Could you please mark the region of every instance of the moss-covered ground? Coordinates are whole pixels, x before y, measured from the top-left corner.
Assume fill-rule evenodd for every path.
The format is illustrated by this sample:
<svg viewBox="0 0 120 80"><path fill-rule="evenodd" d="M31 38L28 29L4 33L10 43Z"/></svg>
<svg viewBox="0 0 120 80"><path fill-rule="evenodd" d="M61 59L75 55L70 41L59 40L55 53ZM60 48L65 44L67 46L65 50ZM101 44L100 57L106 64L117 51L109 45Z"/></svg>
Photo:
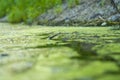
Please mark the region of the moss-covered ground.
<svg viewBox="0 0 120 80"><path fill-rule="evenodd" d="M32 27L21 25L16 25L6 24L0 23L0 80L120 80L120 30L111 30L111 27L55 27L35 26L30 26Z"/></svg>

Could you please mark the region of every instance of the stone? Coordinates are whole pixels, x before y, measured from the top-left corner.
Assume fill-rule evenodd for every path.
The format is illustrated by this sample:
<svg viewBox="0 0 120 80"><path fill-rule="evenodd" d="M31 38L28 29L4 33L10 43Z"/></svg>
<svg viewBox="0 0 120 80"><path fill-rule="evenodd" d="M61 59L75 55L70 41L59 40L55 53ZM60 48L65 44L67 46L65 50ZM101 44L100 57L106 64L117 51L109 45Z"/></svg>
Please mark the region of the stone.
<svg viewBox="0 0 120 80"><path fill-rule="evenodd" d="M10 55L7 53L2 53L1 52L0 57L6 57Z"/></svg>
<svg viewBox="0 0 120 80"><path fill-rule="evenodd" d="M112 15L112 16L108 18L108 21L120 21L120 14L114 14L116 15Z"/></svg>
<svg viewBox="0 0 120 80"><path fill-rule="evenodd" d="M102 26L106 26L107 24L108 23L104 22L100 25Z"/></svg>

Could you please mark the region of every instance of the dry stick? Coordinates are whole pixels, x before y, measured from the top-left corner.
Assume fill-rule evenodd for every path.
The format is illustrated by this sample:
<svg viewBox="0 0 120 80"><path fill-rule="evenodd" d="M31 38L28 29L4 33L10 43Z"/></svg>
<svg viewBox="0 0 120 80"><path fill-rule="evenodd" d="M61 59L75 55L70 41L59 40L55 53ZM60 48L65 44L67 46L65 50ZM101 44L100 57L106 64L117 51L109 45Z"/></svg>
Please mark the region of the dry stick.
<svg viewBox="0 0 120 80"><path fill-rule="evenodd" d="M99 19L105 22L107 21L101 16L98 16Z"/></svg>
<svg viewBox="0 0 120 80"><path fill-rule="evenodd" d="M59 32L47 38L51 40L52 39L57 36L61 34L70 34L68 33L63 33Z"/></svg>
<svg viewBox="0 0 120 80"><path fill-rule="evenodd" d="M52 39L62 33L59 33L61 32L57 33L47 38L51 40Z"/></svg>

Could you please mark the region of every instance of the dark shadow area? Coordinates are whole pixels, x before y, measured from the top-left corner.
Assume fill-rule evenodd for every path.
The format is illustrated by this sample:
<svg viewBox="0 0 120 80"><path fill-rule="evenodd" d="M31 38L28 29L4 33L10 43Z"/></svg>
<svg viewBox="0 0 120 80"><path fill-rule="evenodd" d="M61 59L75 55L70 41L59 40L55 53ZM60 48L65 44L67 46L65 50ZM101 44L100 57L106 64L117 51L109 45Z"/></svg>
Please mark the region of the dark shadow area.
<svg viewBox="0 0 120 80"><path fill-rule="evenodd" d="M112 75L110 74L115 75L119 75L120 73L120 71L107 71L103 74L109 74Z"/></svg>
<svg viewBox="0 0 120 80"><path fill-rule="evenodd" d="M93 43L83 42L78 41L70 40L69 39L65 37L66 38L53 38L62 34L65 34L63 33L58 32L57 34L56 34L52 32L48 33L44 33L35 35L38 36L42 36L41 40L42 38L43 40L45 39L56 41L56 43L47 44L43 45L41 45L30 47L26 47L25 49L32 48L36 49L34 48L51 48L56 47L60 48L58 47L64 47L62 46L67 47L68 47L72 49L77 52L80 56L73 56L69 58L71 59L86 60L95 61L95 60L106 61L111 61L117 63L115 62L119 62L119 61L108 55L104 55L100 56L95 50L92 50L93 47L97 45L98 44ZM64 33L67 34L74 34L74 33L78 35L80 33L76 32L73 32L69 33ZM49 38L52 36L52 38L50 39ZM112 55L116 55L117 54L112 54ZM99 38L98 36L97 38ZM118 54L120 53L116 53Z"/></svg>
<svg viewBox="0 0 120 80"><path fill-rule="evenodd" d="M35 36L47 36L54 33L55 32L50 32L48 33L40 33Z"/></svg>
<svg viewBox="0 0 120 80"><path fill-rule="evenodd" d="M120 71L118 70L114 71L112 70L108 70L103 73L104 74L94 76L93 78L96 80L106 76L111 76L112 75L113 76L120 75Z"/></svg>
<svg viewBox="0 0 120 80"><path fill-rule="evenodd" d="M30 48L34 49L39 48L51 48L56 47L54 48L67 46L70 44L65 43L67 44L59 44L55 43L57 44L52 44L40 45L29 47L25 47L25 49L29 49Z"/></svg>
<svg viewBox="0 0 120 80"><path fill-rule="evenodd" d="M11 56L7 53L0 53L0 59L5 58Z"/></svg>
<svg viewBox="0 0 120 80"><path fill-rule="evenodd" d="M115 64L118 68L119 70L117 71L111 71L113 70L107 71L107 70L101 75L96 76L95 79L102 77L100 76L109 75L120 75L120 63L119 65L120 61L109 55L102 55L102 56L99 54L94 50L92 50L93 47L97 45L98 44L86 42L82 42L73 40L74 41L70 40L62 40L65 38L59 39L60 38L55 39L57 38L51 38L53 39L49 39L50 40L56 41L56 43L47 44L43 45L34 46L30 47L26 47L25 49L29 49L30 48L34 49L39 48L55 48L64 47L68 47L72 49L78 53L80 55L76 56L74 56L68 57L72 60L75 60L89 62L91 63L95 61L100 61L104 63L105 62L111 62ZM43 36L42 40L47 39L50 37L48 36L52 34L47 33L49 34L38 35L41 36ZM119 53L114 53L116 54L111 54L114 55L119 55Z"/></svg>
<svg viewBox="0 0 120 80"><path fill-rule="evenodd" d="M68 47L72 49L77 52L80 56L73 56L69 58L72 59L85 60L89 61L88 60L90 61L94 61L98 60L102 61L106 61L119 62L117 60L108 55L103 55L102 57L98 55L100 54L96 53L97 52L91 49L97 44L93 43L89 43L85 42L87 43L78 41L72 41L65 38L59 39L58 37L57 39L53 37L54 38L50 39L49 38L52 34L53 32L49 33L45 33L37 35L38 36L43 36L42 38L43 40L46 39L52 40L57 42L55 43L48 44L35 46L30 47L26 47L25 49L34 48L32 49L39 48L51 48L56 47L54 48L64 47ZM69 34L68 32L67 34Z"/></svg>

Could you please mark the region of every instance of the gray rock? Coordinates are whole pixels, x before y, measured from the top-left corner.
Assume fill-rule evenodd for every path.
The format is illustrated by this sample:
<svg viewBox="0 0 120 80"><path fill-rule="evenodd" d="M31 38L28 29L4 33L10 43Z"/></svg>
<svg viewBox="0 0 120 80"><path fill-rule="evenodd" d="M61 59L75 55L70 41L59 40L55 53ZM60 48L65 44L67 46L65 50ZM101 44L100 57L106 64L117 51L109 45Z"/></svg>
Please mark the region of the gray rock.
<svg viewBox="0 0 120 80"><path fill-rule="evenodd" d="M120 21L120 14L114 14L116 15L112 15L112 16L108 18L108 21Z"/></svg>
<svg viewBox="0 0 120 80"><path fill-rule="evenodd" d="M107 24L108 23L104 22L100 25L102 26L106 26Z"/></svg>
<svg viewBox="0 0 120 80"><path fill-rule="evenodd" d="M10 55L7 53L0 53L0 58L4 57L8 57Z"/></svg>
<svg viewBox="0 0 120 80"><path fill-rule="evenodd" d="M7 16L6 16L2 18L0 18L0 22L8 22Z"/></svg>
<svg viewBox="0 0 120 80"><path fill-rule="evenodd" d="M57 14L54 10L54 8L49 10L38 17L37 19L39 23L47 25L66 25L64 24L69 25L74 25L74 24L78 25L80 24L81 26L82 22L86 21L85 22L84 24L90 21L95 21L97 17L98 20L98 16L102 16L105 20L118 21L119 21L120 15L118 14L114 15L113 14L117 13L116 12L115 8L112 6L110 0L106 0L104 3L104 6L99 5L102 3L101 0L81 0L79 5L76 5L76 6L72 8L68 7L67 3L63 3L65 4L60 6L64 9L63 10L60 14ZM115 3L118 5L120 5L120 1L119 0L115 0ZM111 16L112 14L113 16Z"/></svg>
<svg viewBox="0 0 120 80"><path fill-rule="evenodd" d="M15 63L11 65L10 66L11 71L14 72L23 72L29 69L33 66L33 63L31 62L18 62L20 63Z"/></svg>

